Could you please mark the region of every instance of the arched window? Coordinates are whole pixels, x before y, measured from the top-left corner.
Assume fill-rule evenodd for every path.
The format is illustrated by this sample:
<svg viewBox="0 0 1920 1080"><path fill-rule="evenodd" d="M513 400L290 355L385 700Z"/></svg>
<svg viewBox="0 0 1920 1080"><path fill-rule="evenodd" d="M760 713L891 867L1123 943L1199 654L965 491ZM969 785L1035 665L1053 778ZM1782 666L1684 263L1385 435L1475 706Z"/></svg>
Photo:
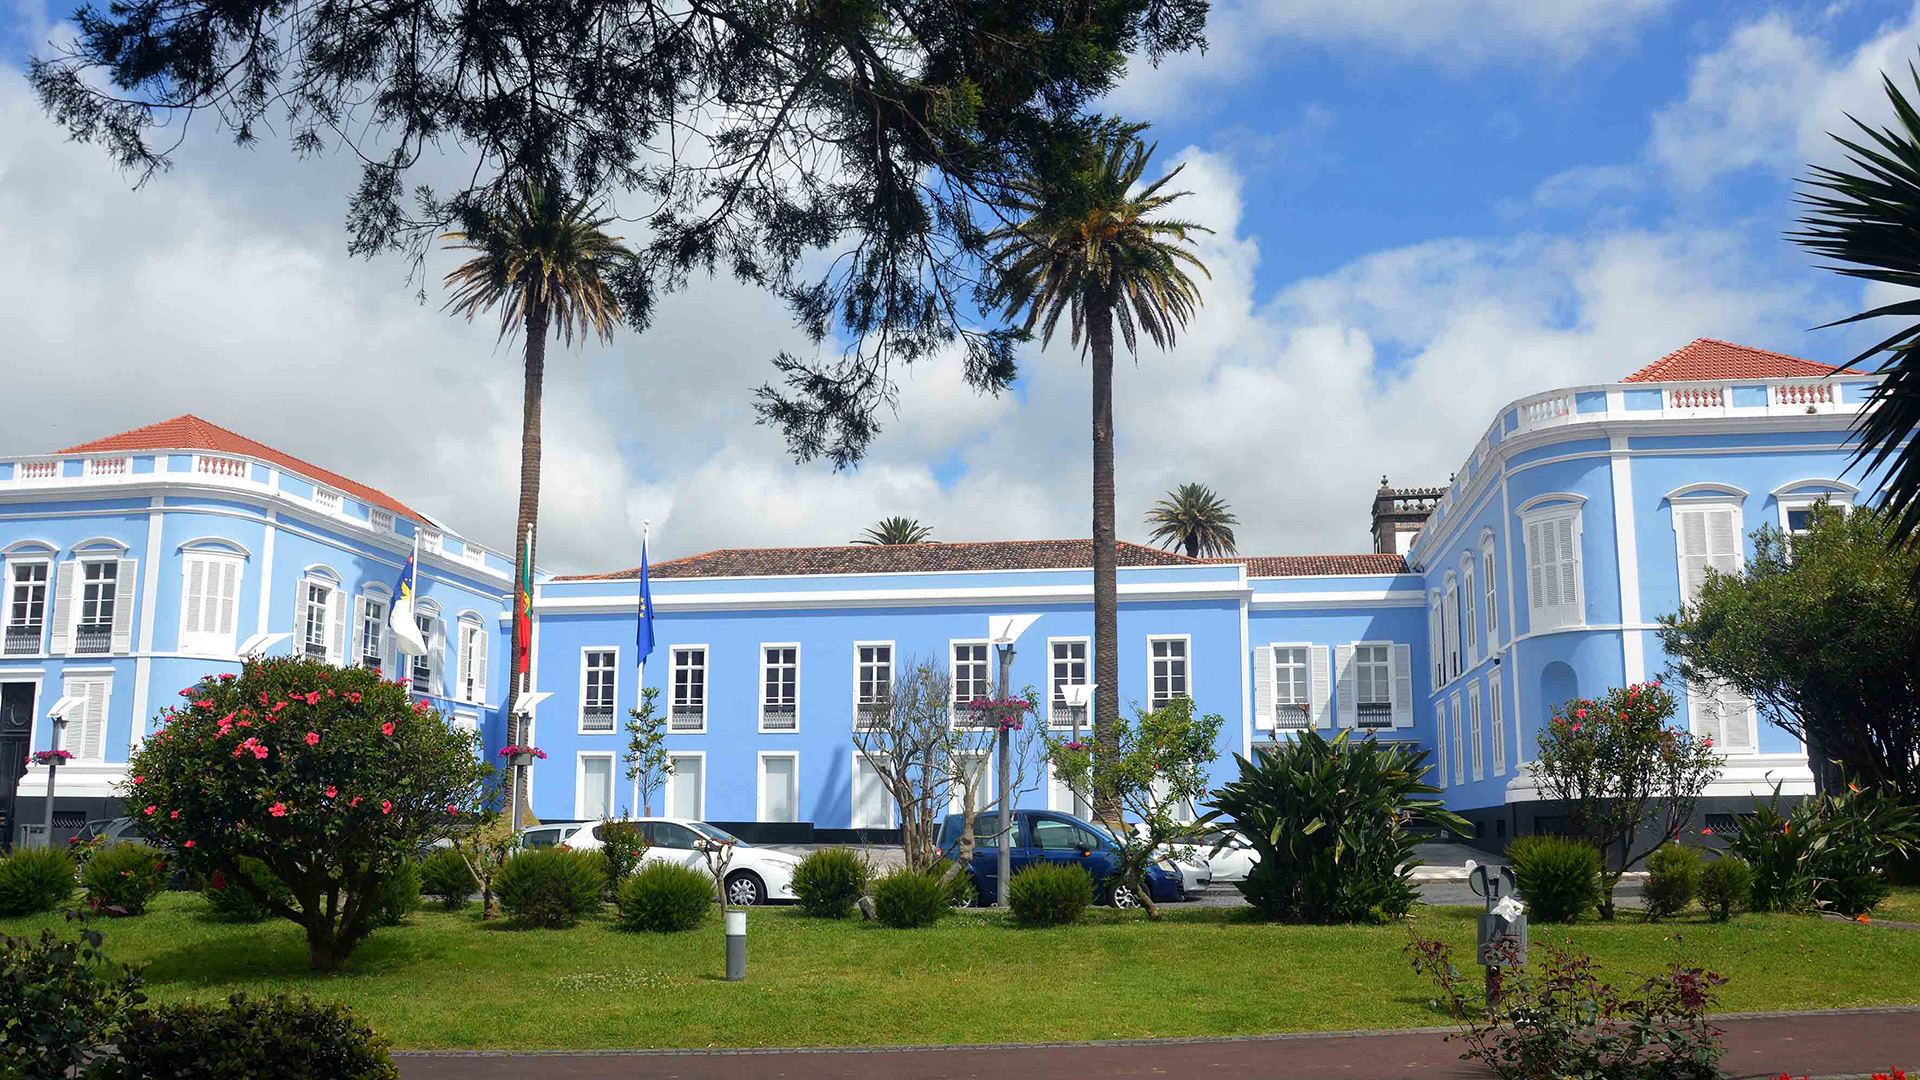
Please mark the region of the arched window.
<svg viewBox="0 0 1920 1080"><path fill-rule="evenodd" d="M1778 508L1780 527L1786 532L1796 535L1805 533L1810 526L1814 506L1824 502L1844 512L1852 506L1858 494L1858 487L1836 479L1805 479L1790 483L1774 490L1773 494Z"/></svg>
<svg viewBox="0 0 1920 1080"><path fill-rule="evenodd" d="M1491 529L1482 529L1479 546L1485 615L1486 647L1489 653L1499 650L1497 603L1495 535Z"/></svg>
<svg viewBox="0 0 1920 1080"><path fill-rule="evenodd" d="M346 595L338 572L323 563L307 566L296 588L293 623L294 654L342 666L346 663L348 641Z"/></svg>
<svg viewBox="0 0 1920 1080"><path fill-rule="evenodd" d="M479 613L469 610L461 613L457 625L456 652L457 671L454 697L460 700L483 705L487 699L489 665L488 660L489 644L484 622Z"/></svg>
<svg viewBox="0 0 1920 1080"><path fill-rule="evenodd" d="M231 658L236 652L239 599L249 553L239 545L222 537L203 537L181 545L182 596L178 646L181 652Z"/></svg>
<svg viewBox="0 0 1920 1080"><path fill-rule="evenodd" d="M1475 581L1474 555L1470 552L1462 552L1460 559L1461 602L1462 608L1461 617L1464 640L1465 664L1470 667L1478 662L1480 656L1479 637L1479 604Z"/></svg>
<svg viewBox="0 0 1920 1080"><path fill-rule="evenodd" d="M367 583L356 598L352 631L353 647L350 663L383 675L393 669L393 643L389 623L391 612L391 595L388 587L380 583Z"/></svg>
<svg viewBox="0 0 1920 1080"><path fill-rule="evenodd" d="M54 575L52 567L58 550L52 543L35 540L23 540L12 543L0 552L6 558L6 613L4 651L6 655L33 655L42 652L48 618L48 602Z"/></svg>
<svg viewBox="0 0 1920 1080"><path fill-rule="evenodd" d="M1534 497L1518 508L1526 549L1529 632L1585 626L1581 511L1585 497L1563 492Z"/></svg>
<svg viewBox="0 0 1920 1080"><path fill-rule="evenodd" d="M430 600L416 599L414 607L415 622L428 649L427 653L410 657L407 669L411 690L416 693L440 696L445 694L443 677L445 648L444 627L437 604Z"/></svg>

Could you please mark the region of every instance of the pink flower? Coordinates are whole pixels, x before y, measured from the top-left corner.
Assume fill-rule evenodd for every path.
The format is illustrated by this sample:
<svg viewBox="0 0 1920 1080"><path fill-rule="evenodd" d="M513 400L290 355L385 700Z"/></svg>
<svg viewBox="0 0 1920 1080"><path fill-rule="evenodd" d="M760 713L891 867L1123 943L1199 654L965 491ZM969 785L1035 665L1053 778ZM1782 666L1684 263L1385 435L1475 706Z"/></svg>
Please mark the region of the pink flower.
<svg viewBox="0 0 1920 1080"><path fill-rule="evenodd" d="M309 746L316 745L320 741L320 737L317 732L309 731L305 736L305 741Z"/></svg>
<svg viewBox="0 0 1920 1080"><path fill-rule="evenodd" d="M361 799L359 796L355 796L349 801L350 808L357 806Z"/></svg>
<svg viewBox="0 0 1920 1080"><path fill-rule="evenodd" d="M333 785L327 785L324 790L324 793L327 798L333 798L337 796L337 788Z"/></svg>
<svg viewBox="0 0 1920 1080"><path fill-rule="evenodd" d="M448 814L457 815L458 811L454 805L450 804L446 807Z"/></svg>
<svg viewBox="0 0 1920 1080"><path fill-rule="evenodd" d="M195 841L191 840L185 841L184 847L191 850L195 845Z"/></svg>
<svg viewBox="0 0 1920 1080"><path fill-rule="evenodd" d="M383 800L381 806L383 815L386 814L390 814L392 809L392 804L390 800Z"/></svg>
<svg viewBox="0 0 1920 1080"><path fill-rule="evenodd" d="M176 820L179 818L179 811L175 810L169 812L169 818Z"/></svg>
<svg viewBox="0 0 1920 1080"><path fill-rule="evenodd" d="M1584 709L1578 709L1575 714L1577 718L1584 719L1588 712Z"/></svg>
<svg viewBox="0 0 1920 1080"><path fill-rule="evenodd" d="M350 701L354 703L359 703L362 699L362 694L358 691L351 691L346 695Z"/></svg>
<svg viewBox="0 0 1920 1080"><path fill-rule="evenodd" d="M238 677L232 673L222 673L218 678L222 681L232 681Z"/></svg>
<svg viewBox="0 0 1920 1080"><path fill-rule="evenodd" d="M265 708L269 703L269 696L265 691L261 691L258 696L260 705Z"/></svg>
<svg viewBox="0 0 1920 1080"><path fill-rule="evenodd" d="M306 695L306 700L309 705L317 705L321 697L320 692L311 692Z"/></svg>
<svg viewBox="0 0 1920 1080"><path fill-rule="evenodd" d="M144 775L135 775L133 778L133 784L138 785L144 783Z"/></svg>
<svg viewBox="0 0 1920 1080"><path fill-rule="evenodd" d="M250 720L242 719L233 726L242 727L248 727L252 726Z"/></svg>
<svg viewBox="0 0 1920 1080"><path fill-rule="evenodd" d="M283 700L275 703L272 708L271 712L276 713L285 708L289 703Z"/></svg>
<svg viewBox="0 0 1920 1080"><path fill-rule="evenodd" d="M390 721L383 724L381 729L383 735L390 736L394 733L395 727L394 723Z"/></svg>
<svg viewBox="0 0 1920 1080"><path fill-rule="evenodd" d="M1710 836L1715 835L1714 830L1710 827L1706 827L1700 830L1700 834L1704 836Z"/></svg>
<svg viewBox="0 0 1920 1080"><path fill-rule="evenodd" d="M144 813L149 816L153 815L157 811L157 806L153 805L150 805L145 808Z"/></svg>
<svg viewBox="0 0 1920 1080"><path fill-rule="evenodd" d="M289 810L283 802L275 802L269 809L269 813L275 817L284 817Z"/></svg>

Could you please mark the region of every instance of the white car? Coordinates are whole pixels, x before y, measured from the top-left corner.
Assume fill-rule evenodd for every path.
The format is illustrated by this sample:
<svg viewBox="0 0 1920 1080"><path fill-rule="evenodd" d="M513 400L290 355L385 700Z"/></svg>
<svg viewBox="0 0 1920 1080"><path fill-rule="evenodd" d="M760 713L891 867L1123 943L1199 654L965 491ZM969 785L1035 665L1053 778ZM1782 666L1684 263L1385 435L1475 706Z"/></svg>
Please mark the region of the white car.
<svg viewBox="0 0 1920 1080"><path fill-rule="evenodd" d="M640 828L649 845L645 860L675 862L707 873L706 848L716 844L732 845L732 856L726 872L725 885L729 903L740 907L795 899L792 887L792 874L800 859L787 853L754 846L713 825L688 819L642 818L627 822ZM599 823L592 823L564 839L567 847L580 850L596 850L602 847Z"/></svg>
<svg viewBox="0 0 1920 1080"><path fill-rule="evenodd" d="M1178 870L1181 875L1182 894L1189 899L1194 899L1214 882L1213 872L1203 850L1184 843L1168 845L1166 856L1158 860L1163 867ZM1134 822L1131 827L1135 836L1144 839L1147 830L1144 822Z"/></svg>
<svg viewBox="0 0 1920 1080"><path fill-rule="evenodd" d="M1197 845L1197 851L1206 858L1212 870L1214 883L1238 883L1246 880L1259 859L1259 851L1239 832L1210 832L1201 837Z"/></svg>
<svg viewBox="0 0 1920 1080"><path fill-rule="evenodd" d="M521 833L520 843L523 848L532 849L548 848L558 846L564 843L575 833L586 827L590 822L577 820L548 822L524 828Z"/></svg>

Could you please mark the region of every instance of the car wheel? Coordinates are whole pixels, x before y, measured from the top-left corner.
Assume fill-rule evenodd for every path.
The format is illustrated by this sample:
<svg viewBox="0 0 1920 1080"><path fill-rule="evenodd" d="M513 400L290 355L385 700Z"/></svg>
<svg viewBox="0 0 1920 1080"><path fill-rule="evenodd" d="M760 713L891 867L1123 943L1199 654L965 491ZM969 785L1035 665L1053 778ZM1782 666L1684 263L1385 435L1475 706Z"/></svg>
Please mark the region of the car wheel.
<svg viewBox="0 0 1920 1080"><path fill-rule="evenodd" d="M1115 885L1109 895L1109 904L1116 909L1127 910L1137 909L1141 906L1139 899L1130 885L1123 883Z"/></svg>
<svg viewBox="0 0 1920 1080"><path fill-rule="evenodd" d="M765 895L764 887L757 876L749 872L741 871L728 876L726 880L726 893L730 906L749 907L764 903Z"/></svg>

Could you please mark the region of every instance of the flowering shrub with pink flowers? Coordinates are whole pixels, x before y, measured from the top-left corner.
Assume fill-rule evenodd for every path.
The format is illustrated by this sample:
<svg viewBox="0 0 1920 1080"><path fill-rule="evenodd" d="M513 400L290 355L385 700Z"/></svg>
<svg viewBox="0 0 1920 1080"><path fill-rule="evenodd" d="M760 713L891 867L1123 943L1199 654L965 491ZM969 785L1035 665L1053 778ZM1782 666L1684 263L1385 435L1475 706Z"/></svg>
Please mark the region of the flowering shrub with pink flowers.
<svg viewBox="0 0 1920 1080"><path fill-rule="evenodd" d="M383 882L424 846L484 823L498 795L490 766L479 760L475 736L451 726L437 710L416 704L404 687L362 669L340 669L316 660L289 657L250 661L238 676L208 676L181 692L181 701L158 717L159 729L132 755L125 797L147 836L170 845L191 872L248 890L267 913L299 923L306 931L311 966L332 971L375 926ZM242 859L256 860L286 886L286 892L266 889L240 867Z"/></svg>
<svg viewBox="0 0 1920 1080"><path fill-rule="evenodd" d="M536 746L521 746L509 743L498 751L498 756L508 758L524 754L535 758L544 760L547 756L543 750Z"/></svg>
<svg viewBox="0 0 1920 1080"><path fill-rule="evenodd" d="M45 750L33 752L27 759L29 763L41 766L64 764L71 760L73 756L68 750Z"/></svg>
<svg viewBox="0 0 1920 1080"><path fill-rule="evenodd" d="M1037 714L1038 705L1034 694L1030 690L1024 695L1011 695L1005 698L980 697L966 703L964 707L971 727L1000 731L1022 731L1026 717Z"/></svg>
<svg viewBox="0 0 1920 1080"><path fill-rule="evenodd" d="M1576 698L1560 704L1539 734L1535 775L1544 795L1567 804L1573 836L1592 845L1601 854L1601 918L1613 918L1613 890L1622 874L1662 845L1675 841L1685 831L1701 795L1722 764L1710 740L1669 724L1678 709L1674 696L1657 680L1612 689L1599 698Z"/></svg>

